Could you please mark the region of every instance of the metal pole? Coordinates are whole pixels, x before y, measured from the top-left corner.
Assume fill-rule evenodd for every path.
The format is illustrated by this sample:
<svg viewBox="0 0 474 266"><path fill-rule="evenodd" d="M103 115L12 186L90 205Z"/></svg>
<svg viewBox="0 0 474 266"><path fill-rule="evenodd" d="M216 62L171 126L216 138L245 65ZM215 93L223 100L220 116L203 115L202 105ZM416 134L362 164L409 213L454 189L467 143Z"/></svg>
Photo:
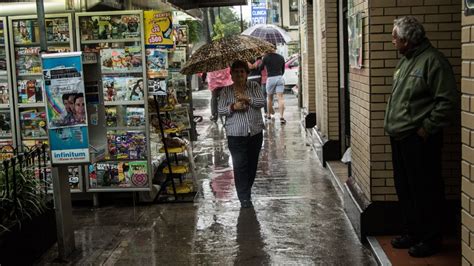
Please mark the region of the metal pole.
<svg viewBox="0 0 474 266"><path fill-rule="evenodd" d="M240 20L241 32L243 32L243 18L242 9L242 5L240 5Z"/></svg>
<svg viewBox="0 0 474 266"><path fill-rule="evenodd" d="M43 0L36 0L37 10L37 18L39 27L40 35L40 53L46 52L47 50L46 30L45 23L45 18L44 5Z"/></svg>
<svg viewBox="0 0 474 266"><path fill-rule="evenodd" d="M72 210L70 188L68 182L68 167L64 165L52 167L53 191L55 206L56 218L57 236L59 259L64 260L75 250L75 242L72 218Z"/></svg>

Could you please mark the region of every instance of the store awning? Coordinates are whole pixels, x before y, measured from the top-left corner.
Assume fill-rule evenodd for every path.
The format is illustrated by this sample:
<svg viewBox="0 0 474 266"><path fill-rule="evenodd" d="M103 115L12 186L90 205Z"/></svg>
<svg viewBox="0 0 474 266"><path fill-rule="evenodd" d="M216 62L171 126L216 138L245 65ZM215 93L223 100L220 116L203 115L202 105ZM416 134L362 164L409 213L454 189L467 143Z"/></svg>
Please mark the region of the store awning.
<svg viewBox="0 0 474 266"><path fill-rule="evenodd" d="M168 2L181 8L185 10L200 8L211 7L231 6L238 5L247 5L247 0L168 0Z"/></svg>

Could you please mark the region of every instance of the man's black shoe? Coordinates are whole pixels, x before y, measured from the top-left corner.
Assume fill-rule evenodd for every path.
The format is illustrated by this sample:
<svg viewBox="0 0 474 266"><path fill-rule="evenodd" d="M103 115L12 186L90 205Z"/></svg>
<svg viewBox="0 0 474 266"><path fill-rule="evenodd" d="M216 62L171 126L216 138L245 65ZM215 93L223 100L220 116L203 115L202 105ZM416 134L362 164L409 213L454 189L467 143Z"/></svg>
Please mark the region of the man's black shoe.
<svg viewBox="0 0 474 266"><path fill-rule="evenodd" d="M391 240L391 244L393 248L398 249L407 249L413 246L418 242L413 236L407 235L402 235Z"/></svg>
<svg viewBox="0 0 474 266"><path fill-rule="evenodd" d="M410 256L419 258L432 256L433 255L439 252L441 248L441 243L439 242L434 242L432 243L424 242L423 241L409 248L408 252Z"/></svg>

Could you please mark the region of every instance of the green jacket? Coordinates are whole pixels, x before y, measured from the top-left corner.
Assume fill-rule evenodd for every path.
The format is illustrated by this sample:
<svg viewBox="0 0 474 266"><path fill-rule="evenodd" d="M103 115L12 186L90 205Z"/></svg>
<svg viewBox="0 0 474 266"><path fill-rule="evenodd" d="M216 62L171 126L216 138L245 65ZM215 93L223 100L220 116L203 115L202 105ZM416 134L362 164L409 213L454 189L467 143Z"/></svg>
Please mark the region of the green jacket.
<svg viewBox="0 0 474 266"><path fill-rule="evenodd" d="M422 127L430 134L440 131L442 127L448 125L454 116L458 102L458 93L456 89L456 83L451 65L441 52L432 46L427 38L420 46L403 56L396 67L393 78L393 87L391 96L388 101L385 116L384 126L386 131L390 136L398 138L403 138Z"/></svg>

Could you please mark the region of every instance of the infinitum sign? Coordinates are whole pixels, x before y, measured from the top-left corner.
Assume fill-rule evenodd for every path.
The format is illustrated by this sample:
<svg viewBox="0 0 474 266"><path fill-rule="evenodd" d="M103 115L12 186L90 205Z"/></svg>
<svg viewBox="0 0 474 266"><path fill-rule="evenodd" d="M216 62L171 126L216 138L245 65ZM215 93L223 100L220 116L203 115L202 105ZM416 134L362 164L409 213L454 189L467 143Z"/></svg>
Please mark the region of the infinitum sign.
<svg viewBox="0 0 474 266"><path fill-rule="evenodd" d="M253 25L262 24L266 24L267 20L267 13L266 0L261 0L259 1L252 1L252 17L251 22L253 27Z"/></svg>

